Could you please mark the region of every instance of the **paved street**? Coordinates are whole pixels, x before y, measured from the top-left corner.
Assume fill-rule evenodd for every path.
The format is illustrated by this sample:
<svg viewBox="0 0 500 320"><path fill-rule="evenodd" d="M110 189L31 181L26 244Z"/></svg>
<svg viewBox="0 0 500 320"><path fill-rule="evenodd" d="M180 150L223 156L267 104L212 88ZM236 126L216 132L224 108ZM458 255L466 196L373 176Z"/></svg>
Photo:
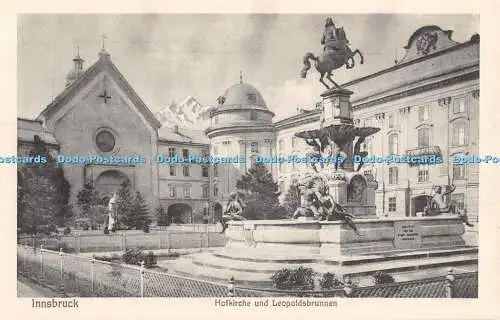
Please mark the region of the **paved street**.
<svg viewBox="0 0 500 320"><path fill-rule="evenodd" d="M47 288L41 286L21 276L18 276L17 285L17 296L20 297L58 297L59 295L55 292Z"/></svg>

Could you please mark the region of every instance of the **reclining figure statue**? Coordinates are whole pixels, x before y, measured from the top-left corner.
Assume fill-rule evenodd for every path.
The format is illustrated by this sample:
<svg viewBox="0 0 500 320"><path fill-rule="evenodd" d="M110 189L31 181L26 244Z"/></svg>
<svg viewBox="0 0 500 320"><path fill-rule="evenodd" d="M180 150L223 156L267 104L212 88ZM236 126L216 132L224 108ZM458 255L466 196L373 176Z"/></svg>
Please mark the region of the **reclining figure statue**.
<svg viewBox="0 0 500 320"><path fill-rule="evenodd" d="M458 214L466 225L472 227L473 225L469 221L465 210L461 212L457 210L456 206L449 200L447 201L446 196L452 193L457 188L453 185L449 185L451 186L447 186L446 191L442 192L442 186L434 186L433 193L434 193L424 208L424 216L434 216L439 215L445 213Z"/></svg>

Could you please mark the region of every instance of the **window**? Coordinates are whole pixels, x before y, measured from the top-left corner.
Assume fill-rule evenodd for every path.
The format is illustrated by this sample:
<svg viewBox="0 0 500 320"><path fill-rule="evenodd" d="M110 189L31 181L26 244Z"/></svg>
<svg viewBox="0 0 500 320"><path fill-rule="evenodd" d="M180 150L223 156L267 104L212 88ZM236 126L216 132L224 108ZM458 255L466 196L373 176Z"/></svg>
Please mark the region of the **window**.
<svg viewBox="0 0 500 320"><path fill-rule="evenodd" d="M421 148L429 147L430 145L430 137L429 132L430 134L430 129L427 127L422 128L418 129L418 147Z"/></svg>
<svg viewBox="0 0 500 320"><path fill-rule="evenodd" d="M176 167L172 165L170 165L169 168L169 172L170 176L175 176L176 174Z"/></svg>
<svg viewBox="0 0 500 320"><path fill-rule="evenodd" d="M176 193L176 187L174 186L170 186L170 191L169 189L170 196L171 198L175 198L177 196Z"/></svg>
<svg viewBox="0 0 500 320"><path fill-rule="evenodd" d="M389 170L389 184L393 185L398 183L398 167L390 167Z"/></svg>
<svg viewBox="0 0 500 320"><path fill-rule="evenodd" d="M464 113L466 112L465 99L466 98L456 98L458 99L454 99L453 108L453 113Z"/></svg>
<svg viewBox="0 0 500 320"><path fill-rule="evenodd" d="M458 210L464 210L465 206L464 199L464 194L462 193L452 193L451 196L451 201L455 206Z"/></svg>
<svg viewBox="0 0 500 320"><path fill-rule="evenodd" d="M419 165L418 170L418 182L422 183L424 182L428 182L429 180L429 170L428 165Z"/></svg>
<svg viewBox="0 0 500 320"><path fill-rule="evenodd" d="M280 139L278 145L279 143L279 150L283 150L284 148L284 140L282 139Z"/></svg>
<svg viewBox="0 0 500 320"><path fill-rule="evenodd" d="M394 126L394 119L393 114L389 114L388 117L388 126L389 128L393 128Z"/></svg>
<svg viewBox="0 0 500 320"><path fill-rule="evenodd" d="M395 212L396 210L396 197L389 197L388 200L388 211L391 212Z"/></svg>
<svg viewBox="0 0 500 320"><path fill-rule="evenodd" d="M184 186L184 197L186 198L190 198L191 196L191 186Z"/></svg>
<svg viewBox="0 0 500 320"><path fill-rule="evenodd" d="M256 142L251 142L251 152L256 153L258 153L258 143Z"/></svg>
<svg viewBox="0 0 500 320"><path fill-rule="evenodd" d="M213 191L214 193L214 197L218 197L218 185L214 185Z"/></svg>
<svg viewBox="0 0 500 320"><path fill-rule="evenodd" d="M218 164L214 164L213 166L214 170L214 177L218 177L219 176L219 172L218 168L219 170Z"/></svg>
<svg viewBox="0 0 500 320"><path fill-rule="evenodd" d="M253 120L257 120L258 118L257 112L253 111L250 113L250 119Z"/></svg>
<svg viewBox="0 0 500 320"><path fill-rule="evenodd" d="M420 106L418 111L419 121L421 122L429 120L429 106Z"/></svg>
<svg viewBox="0 0 500 320"><path fill-rule="evenodd" d="M213 146L213 152L216 157L218 154L218 147L217 146Z"/></svg>
<svg viewBox="0 0 500 320"><path fill-rule="evenodd" d="M459 180L465 179L465 164L453 164L453 178Z"/></svg>
<svg viewBox="0 0 500 320"><path fill-rule="evenodd" d="M114 135L109 131L105 130L100 130L95 137L95 142L97 147L103 152L112 152L115 147L115 143L116 143Z"/></svg>
<svg viewBox="0 0 500 320"><path fill-rule="evenodd" d="M209 196L209 186L207 185L203 185L202 190L202 194L203 198L208 198Z"/></svg>
<svg viewBox="0 0 500 320"><path fill-rule="evenodd" d="M209 167L207 166L202 166L202 177L208 177L209 175Z"/></svg>
<svg viewBox="0 0 500 320"><path fill-rule="evenodd" d="M457 122L453 124L453 138L452 140L453 146L463 146L467 144L468 138L467 133L466 126L465 122Z"/></svg>
<svg viewBox="0 0 500 320"><path fill-rule="evenodd" d="M214 124L218 124L219 122L219 117L217 114L214 118Z"/></svg>
<svg viewBox="0 0 500 320"><path fill-rule="evenodd" d="M189 156L189 150L187 149L183 149L182 153L184 158L188 158Z"/></svg>
<svg viewBox="0 0 500 320"><path fill-rule="evenodd" d="M296 137L292 137L291 140L291 144L292 148L295 148L296 146Z"/></svg>
<svg viewBox="0 0 500 320"><path fill-rule="evenodd" d="M398 154L398 135L396 134L391 134L389 137L389 152L391 155L395 155Z"/></svg>
<svg viewBox="0 0 500 320"><path fill-rule="evenodd" d="M202 157L208 157L209 155L209 154L208 150L204 149L201 150Z"/></svg>
<svg viewBox="0 0 500 320"><path fill-rule="evenodd" d="M223 141L223 145L230 145L231 141Z"/></svg>
<svg viewBox="0 0 500 320"><path fill-rule="evenodd" d="M175 148L171 148L173 147L169 148L168 147L168 151L169 157L174 157L175 155Z"/></svg>
<svg viewBox="0 0 500 320"><path fill-rule="evenodd" d="M189 177L190 173L189 170L189 166L183 166L183 174L185 177Z"/></svg>

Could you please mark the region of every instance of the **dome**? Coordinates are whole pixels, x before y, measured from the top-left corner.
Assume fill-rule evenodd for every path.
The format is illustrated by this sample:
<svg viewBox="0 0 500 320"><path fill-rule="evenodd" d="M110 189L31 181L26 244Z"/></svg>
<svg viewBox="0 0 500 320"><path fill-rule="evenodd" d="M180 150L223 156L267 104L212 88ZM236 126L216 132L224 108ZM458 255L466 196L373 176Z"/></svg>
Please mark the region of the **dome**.
<svg viewBox="0 0 500 320"><path fill-rule="evenodd" d="M252 86L246 83L241 82L234 85L227 89L219 102L220 102L217 108L220 110L244 108L261 109L268 111L267 106L262 96L258 90Z"/></svg>

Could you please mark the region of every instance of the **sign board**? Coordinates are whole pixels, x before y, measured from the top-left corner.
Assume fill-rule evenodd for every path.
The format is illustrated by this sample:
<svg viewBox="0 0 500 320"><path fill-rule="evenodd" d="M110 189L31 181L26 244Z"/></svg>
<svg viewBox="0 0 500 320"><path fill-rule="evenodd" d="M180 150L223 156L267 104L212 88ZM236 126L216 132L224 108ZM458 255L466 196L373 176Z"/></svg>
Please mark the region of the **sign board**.
<svg viewBox="0 0 500 320"><path fill-rule="evenodd" d="M394 244L396 249L416 249L421 247L422 238L421 235L421 225L416 221L406 221L395 221L394 224L395 233Z"/></svg>

